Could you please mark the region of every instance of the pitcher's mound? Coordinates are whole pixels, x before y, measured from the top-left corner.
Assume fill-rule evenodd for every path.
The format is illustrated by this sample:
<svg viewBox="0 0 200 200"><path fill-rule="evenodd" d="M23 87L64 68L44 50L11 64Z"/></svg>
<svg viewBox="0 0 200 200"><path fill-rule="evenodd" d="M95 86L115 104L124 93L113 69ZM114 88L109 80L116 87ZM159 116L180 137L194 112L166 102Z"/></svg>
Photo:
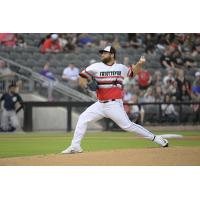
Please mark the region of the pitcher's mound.
<svg viewBox="0 0 200 200"><path fill-rule="evenodd" d="M182 165L186 166L195 165L200 165L200 147L171 147L167 148L156 148L134 149L125 149L104 151L92 152L87 152L76 154L71 154L63 155L59 154L23 157L8 158L4 158L0 159L0 165L13 166L137 166L135 165L144 166L158 166L165 165L169 166Z"/></svg>

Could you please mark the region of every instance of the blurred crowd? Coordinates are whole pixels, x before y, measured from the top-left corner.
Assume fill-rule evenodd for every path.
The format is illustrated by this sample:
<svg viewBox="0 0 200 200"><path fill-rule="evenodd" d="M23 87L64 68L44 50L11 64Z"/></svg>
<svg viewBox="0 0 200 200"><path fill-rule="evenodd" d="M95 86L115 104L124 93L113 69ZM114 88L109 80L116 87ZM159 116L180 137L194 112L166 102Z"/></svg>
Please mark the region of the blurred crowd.
<svg viewBox="0 0 200 200"><path fill-rule="evenodd" d="M55 52L59 52L64 51L64 52L75 51L79 48L91 47L92 48L96 46L99 47L103 47L107 45L112 43L116 49L123 48L129 48L131 47L136 49L140 48L144 48L146 53L154 55L158 52L162 52L167 50L166 54L175 59L176 64L183 64L180 62L186 62L186 59L181 60L175 58L179 58L190 57L194 57L198 55L200 51L200 34L198 33L194 34L190 33L186 34L181 33L166 33L168 34L160 33L131 33L123 34L123 38L124 39L120 38L120 34L113 34L81 33L50 33L45 35L45 37L41 39L37 45L43 53L51 51ZM30 45L24 40L23 34L7 33L0 33L0 45L9 46L17 46L26 47Z"/></svg>
<svg viewBox="0 0 200 200"><path fill-rule="evenodd" d="M142 69L134 79L126 78L124 81L124 101L128 103L140 103L144 102L148 103L155 102L166 102L169 104L170 102L193 101L200 101L200 67L198 64L197 60L200 56L200 34L168 33L131 33L123 34L123 39L120 38L120 34L109 34L67 33L51 33L46 35L36 45L42 54L49 53L49 52L56 53L62 52L69 53L77 53L79 49L90 48L96 47L101 48L111 43L117 50L124 49L142 49L146 56L149 58L157 56L159 59L159 67L152 71L147 68ZM73 88L79 87L78 75L80 68L73 63L69 63L69 65L64 68L62 73L60 76L63 81ZM0 33L0 45L5 46L18 46L26 48L29 46L23 37L23 34L4 33ZM130 106L125 109L135 121L139 118L135 116L140 116L141 124L143 120L145 111L144 107ZM171 115L172 120L176 120L177 112L172 106L162 106L163 113L164 112ZM53 74L49 68L50 63L46 63L43 70L41 68L41 74L53 80L54 79ZM1 60L0 65L0 76L6 76L6 65ZM132 64L129 56L124 55L123 62L126 66ZM197 113L200 113L199 105L193 105L192 110ZM92 64L96 60L91 60ZM187 74L191 74L188 79Z"/></svg>

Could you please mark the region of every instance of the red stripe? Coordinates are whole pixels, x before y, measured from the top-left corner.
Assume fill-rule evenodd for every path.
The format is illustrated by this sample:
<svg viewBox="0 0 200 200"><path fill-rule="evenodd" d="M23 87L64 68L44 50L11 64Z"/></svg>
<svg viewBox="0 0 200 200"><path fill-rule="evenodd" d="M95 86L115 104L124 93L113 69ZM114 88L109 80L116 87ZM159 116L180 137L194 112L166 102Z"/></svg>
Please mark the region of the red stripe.
<svg viewBox="0 0 200 200"><path fill-rule="evenodd" d="M97 81L98 84L113 84L113 81ZM122 84L122 81L118 81L119 80L115 81L118 83L116 84Z"/></svg>
<svg viewBox="0 0 200 200"><path fill-rule="evenodd" d="M95 76L95 78L123 78L124 80L124 77L122 76Z"/></svg>
<svg viewBox="0 0 200 200"><path fill-rule="evenodd" d="M93 76L93 75L85 70L85 71L88 75Z"/></svg>
<svg viewBox="0 0 200 200"><path fill-rule="evenodd" d="M129 77L133 77L134 73L133 75L132 67L130 65L129 70L127 76Z"/></svg>
<svg viewBox="0 0 200 200"><path fill-rule="evenodd" d="M79 73L80 76L84 78L87 78L88 80L89 77L82 73Z"/></svg>
<svg viewBox="0 0 200 200"><path fill-rule="evenodd" d="M123 95L123 93L122 89L118 88L99 88L97 91L97 96L99 100L104 101L102 100L117 99L122 99Z"/></svg>

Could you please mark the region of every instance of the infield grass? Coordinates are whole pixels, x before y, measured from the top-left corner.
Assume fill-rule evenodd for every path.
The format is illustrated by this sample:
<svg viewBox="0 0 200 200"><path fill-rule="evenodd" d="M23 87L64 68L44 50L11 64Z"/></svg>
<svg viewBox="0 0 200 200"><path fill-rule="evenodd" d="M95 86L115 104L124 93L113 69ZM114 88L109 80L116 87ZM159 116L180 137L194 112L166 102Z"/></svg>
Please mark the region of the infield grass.
<svg viewBox="0 0 200 200"><path fill-rule="evenodd" d="M69 146L72 138L72 133L60 133L62 132L55 133L35 132L33 133L28 133L0 134L0 158L25 156L38 155L55 154L59 153L68 146ZM99 151L119 149L138 148L154 148L158 147L158 145L146 139L140 138L135 135L135 134L123 132L96 132L94 133L86 133L85 137L82 143L82 146L85 151ZM170 145L171 147L180 146L190 147L193 146L200 146L200 131L182 131L180 132L156 132L156 134L180 134L186 136L180 139L169 139ZM189 137L191 136L197 136L195 137Z"/></svg>

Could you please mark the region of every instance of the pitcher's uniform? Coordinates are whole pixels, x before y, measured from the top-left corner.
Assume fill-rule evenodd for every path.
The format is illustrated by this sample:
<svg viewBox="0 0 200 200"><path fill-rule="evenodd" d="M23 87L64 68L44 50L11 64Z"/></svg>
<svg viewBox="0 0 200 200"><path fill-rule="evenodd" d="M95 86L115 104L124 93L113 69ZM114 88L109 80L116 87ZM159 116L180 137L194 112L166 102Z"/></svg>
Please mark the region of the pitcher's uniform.
<svg viewBox="0 0 200 200"><path fill-rule="evenodd" d="M166 143L162 137L156 136L152 133L141 126L130 121L124 109L122 100L123 96L123 82L124 78L129 77L133 77L132 67L128 67L122 64L115 63L111 66L107 65L101 62L90 65L79 74L85 78L89 78L94 77L98 84L98 88L96 92L98 101L89 107L80 115L75 131L71 146L79 150L81 141L86 131L88 122L96 121L101 119L105 117L111 119L120 127L124 130L130 132L134 132L151 140L163 146Z"/></svg>

